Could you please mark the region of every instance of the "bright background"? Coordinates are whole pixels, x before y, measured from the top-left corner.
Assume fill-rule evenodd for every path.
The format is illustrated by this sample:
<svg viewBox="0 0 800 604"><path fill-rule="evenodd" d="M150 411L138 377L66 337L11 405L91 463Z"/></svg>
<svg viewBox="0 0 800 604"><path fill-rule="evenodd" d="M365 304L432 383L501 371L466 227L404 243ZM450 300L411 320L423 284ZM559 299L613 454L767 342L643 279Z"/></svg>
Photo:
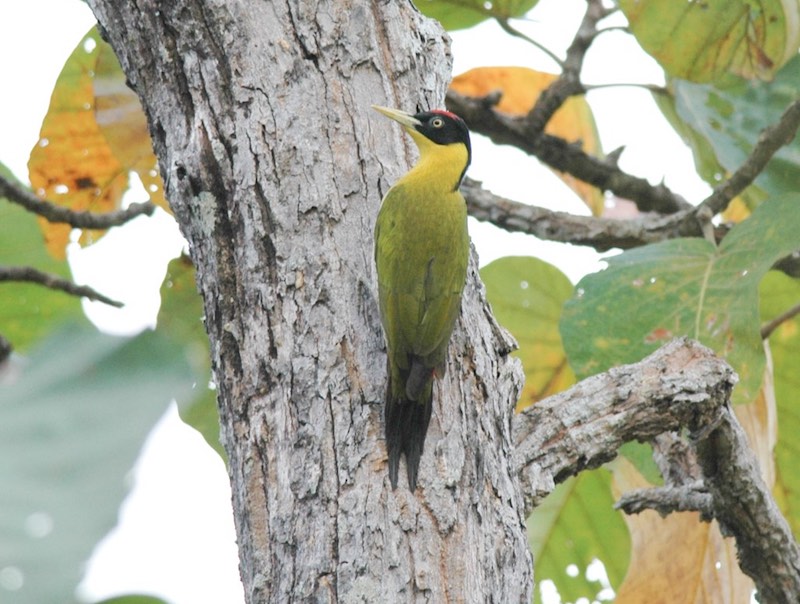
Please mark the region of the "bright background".
<svg viewBox="0 0 800 604"><path fill-rule="evenodd" d="M156 594L175 604L235 604L243 601L230 502L230 490L224 465L198 434L181 422L173 405L152 431L131 476L131 492L120 511L120 524L95 549L79 592L88 602L130 592ZM55 80L72 50L95 21L87 5L77 0L32 0L4 4L0 11L0 78L5 92L0 97L0 160L27 183L27 155L36 141ZM158 292L168 260L180 253L183 243L173 220L161 212L153 219L139 218L85 250L71 249L69 256L75 278L126 304L120 311L97 303L84 303L88 315L103 330L117 334L132 334L155 324L159 301ZM696 177L690 153L664 121L646 89L614 86L589 93L605 152L624 146L620 167L655 183L662 181L694 203L707 195L708 187ZM496 147L477 135L473 141L473 164L468 174L501 196L587 216L588 210L557 178L515 149ZM602 263L592 250L537 240L472 221L469 226L483 265L504 255L535 255L560 267L574 283L585 273L601 269ZM519 65L555 72L557 67L527 42L509 37L491 22L453 35L454 74L476 66ZM619 31L602 35L589 53L583 76L586 83L664 83L660 68L640 51L632 38ZM542 0L529 21L515 23L518 28L562 55L585 10L584 0ZM144 192L131 192L129 200L142 201Z"/></svg>

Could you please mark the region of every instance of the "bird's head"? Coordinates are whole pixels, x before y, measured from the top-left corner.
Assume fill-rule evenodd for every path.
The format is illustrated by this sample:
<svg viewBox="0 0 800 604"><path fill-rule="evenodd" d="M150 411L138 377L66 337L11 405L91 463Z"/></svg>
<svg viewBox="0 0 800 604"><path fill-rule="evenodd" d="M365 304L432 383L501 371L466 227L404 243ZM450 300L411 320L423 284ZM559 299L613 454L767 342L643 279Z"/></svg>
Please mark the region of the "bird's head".
<svg viewBox="0 0 800 604"><path fill-rule="evenodd" d="M411 136L420 151L421 162L429 158L440 157L444 149L462 148L465 152L460 154L463 163L456 187L458 187L471 160L471 148L469 131L464 121L458 116L448 111L442 110L434 110L418 113L413 115L399 110L373 105L373 109L400 123Z"/></svg>

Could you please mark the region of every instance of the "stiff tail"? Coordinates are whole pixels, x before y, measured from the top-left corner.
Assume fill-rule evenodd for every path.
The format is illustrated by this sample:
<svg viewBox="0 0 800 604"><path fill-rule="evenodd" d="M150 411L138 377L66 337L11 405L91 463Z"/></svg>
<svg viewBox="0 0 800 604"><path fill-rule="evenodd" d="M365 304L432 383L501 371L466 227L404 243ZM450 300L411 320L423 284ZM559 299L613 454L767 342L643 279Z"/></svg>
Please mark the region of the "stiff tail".
<svg viewBox="0 0 800 604"><path fill-rule="evenodd" d="M405 387L397 388L393 387L391 373L387 390L385 417L385 432L388 452L389 470L389 477L393 489L397 488L400 457L405 454L409 489L414 493L417 483L418 471L432 410L432 372L415 400L410 399ZM401 377L407 380L409 375L405 372L401 372Z"/></svg>

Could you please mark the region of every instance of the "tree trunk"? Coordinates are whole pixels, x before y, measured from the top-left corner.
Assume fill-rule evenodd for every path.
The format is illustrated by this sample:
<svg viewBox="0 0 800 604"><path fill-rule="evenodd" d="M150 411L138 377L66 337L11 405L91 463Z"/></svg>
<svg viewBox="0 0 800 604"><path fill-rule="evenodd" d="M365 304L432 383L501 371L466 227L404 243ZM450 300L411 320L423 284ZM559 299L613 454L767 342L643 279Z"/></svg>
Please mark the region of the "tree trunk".
<svg viewBox="0 0 800 604"><path fill-rule="evenodd" d="M224 441L228 454L242 577L247 601L440 602L530 602L533 576L524 523L522 495L513 471L511 417L521 380L520 367L507 356L513 344L489 315L473 257L459 326L452 342L447 376L435 387L434 410L416 493L389 489L383 433L385 350L378 314L372 254L372 229L382 195L413 160L412 148L397 127L368 109L373 102L409 110L442 106L450 66L448 40L438 25L417 13L410 3L339 0L271 2L90 0L96 14L144 106L172 208L189 244L205 306Z"/></svg>

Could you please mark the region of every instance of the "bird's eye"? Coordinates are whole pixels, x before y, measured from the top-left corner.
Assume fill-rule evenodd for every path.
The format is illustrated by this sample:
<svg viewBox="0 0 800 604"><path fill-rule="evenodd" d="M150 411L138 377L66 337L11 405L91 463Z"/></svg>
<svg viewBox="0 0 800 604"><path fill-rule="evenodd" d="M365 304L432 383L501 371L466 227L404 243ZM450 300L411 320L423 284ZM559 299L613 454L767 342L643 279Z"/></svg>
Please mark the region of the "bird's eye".
<svg viewBox="0 0 800 604"><path fill-rule="evenodd" d="M435 128L441 128L444 124L444 123L443 119L437 117L432 120L431 121L431 125Z"/></svg>

